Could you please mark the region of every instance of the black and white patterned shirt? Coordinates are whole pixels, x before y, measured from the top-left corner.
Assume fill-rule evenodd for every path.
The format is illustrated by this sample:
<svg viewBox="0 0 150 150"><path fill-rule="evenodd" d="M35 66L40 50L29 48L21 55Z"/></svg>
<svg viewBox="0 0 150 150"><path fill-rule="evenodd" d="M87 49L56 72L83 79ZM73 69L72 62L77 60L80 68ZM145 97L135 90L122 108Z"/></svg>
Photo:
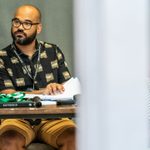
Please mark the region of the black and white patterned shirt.
<svg viewBox="0 0 150 150"><path fill-rule="evenodd" d="M25 91L29 89L33 89L33 84L35 89L45 88L47 84L52 83L62 83L68 80L71 76L68 69L64 56L62 52L59 48L58 46L41 41L38 41L36 45L37 50L35 52L31 59L26 55L21 52L14 44L12 44L2 50L0 50L0 90L10 89L14 89L17 91Z"/></svg>

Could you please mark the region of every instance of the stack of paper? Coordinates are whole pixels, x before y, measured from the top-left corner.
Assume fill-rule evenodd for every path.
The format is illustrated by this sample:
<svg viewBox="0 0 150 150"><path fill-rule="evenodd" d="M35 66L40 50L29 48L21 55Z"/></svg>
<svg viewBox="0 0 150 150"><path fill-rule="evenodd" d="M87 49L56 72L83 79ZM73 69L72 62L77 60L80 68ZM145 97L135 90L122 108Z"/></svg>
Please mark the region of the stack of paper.
<svg viewBox="0 0 150 150"><path fill-rule="evenodd" d="M25 98L35 98L33 97L38 96L41 100L45 101L44 100L48 101L63 100L73 99L74 96L80 94L81 92L79 79L77 78L71 78L71 79L64 83L64 85L65 91L62 93L60 93L56 95L51 95L35 94L27 94L26 93Z"/></svg>

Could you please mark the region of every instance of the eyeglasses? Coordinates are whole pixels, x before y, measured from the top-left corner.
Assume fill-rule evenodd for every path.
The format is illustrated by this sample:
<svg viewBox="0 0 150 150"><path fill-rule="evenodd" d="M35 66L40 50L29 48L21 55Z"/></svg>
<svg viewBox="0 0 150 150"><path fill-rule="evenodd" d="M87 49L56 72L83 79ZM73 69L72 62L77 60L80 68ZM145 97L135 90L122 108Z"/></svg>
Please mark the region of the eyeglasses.
<svg viewBox="0 0 150 150"><path fill-rule="evenodd" d="M25 30L27 30L32 29L30 28L34 25L40 24L38 23L33 23L30 21L25 21L23 22L16 18L12 19L12 25L17 28L21 25L22 25Z"/></svg>

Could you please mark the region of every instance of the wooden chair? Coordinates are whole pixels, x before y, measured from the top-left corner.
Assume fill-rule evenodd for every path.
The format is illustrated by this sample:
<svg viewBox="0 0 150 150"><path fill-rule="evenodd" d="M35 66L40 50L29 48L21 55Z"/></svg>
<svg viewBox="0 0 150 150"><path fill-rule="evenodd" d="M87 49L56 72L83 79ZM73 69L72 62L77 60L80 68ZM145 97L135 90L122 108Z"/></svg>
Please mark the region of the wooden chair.
<svg viewBox="0 0 150 150"><path fill-rule="evenodd" d="M27 148L27 150L57 150L51 146L47 144L39 143L31 143Z"/></svg>

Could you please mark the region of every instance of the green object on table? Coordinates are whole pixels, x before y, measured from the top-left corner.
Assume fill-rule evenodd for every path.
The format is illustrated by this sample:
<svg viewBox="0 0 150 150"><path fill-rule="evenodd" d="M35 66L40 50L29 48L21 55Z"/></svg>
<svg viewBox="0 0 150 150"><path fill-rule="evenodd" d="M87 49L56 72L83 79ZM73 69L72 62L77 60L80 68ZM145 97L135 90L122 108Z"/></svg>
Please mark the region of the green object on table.
<svg viewBox="0 0 150 150"><path fill-rule="evenodd" d="M4 102L2 103L9 102L20 102L25 101L25 97L24 99L25 95L25 93L23 92L15 92L17 93L7 94L0 94L0 102Z"/></svg>

